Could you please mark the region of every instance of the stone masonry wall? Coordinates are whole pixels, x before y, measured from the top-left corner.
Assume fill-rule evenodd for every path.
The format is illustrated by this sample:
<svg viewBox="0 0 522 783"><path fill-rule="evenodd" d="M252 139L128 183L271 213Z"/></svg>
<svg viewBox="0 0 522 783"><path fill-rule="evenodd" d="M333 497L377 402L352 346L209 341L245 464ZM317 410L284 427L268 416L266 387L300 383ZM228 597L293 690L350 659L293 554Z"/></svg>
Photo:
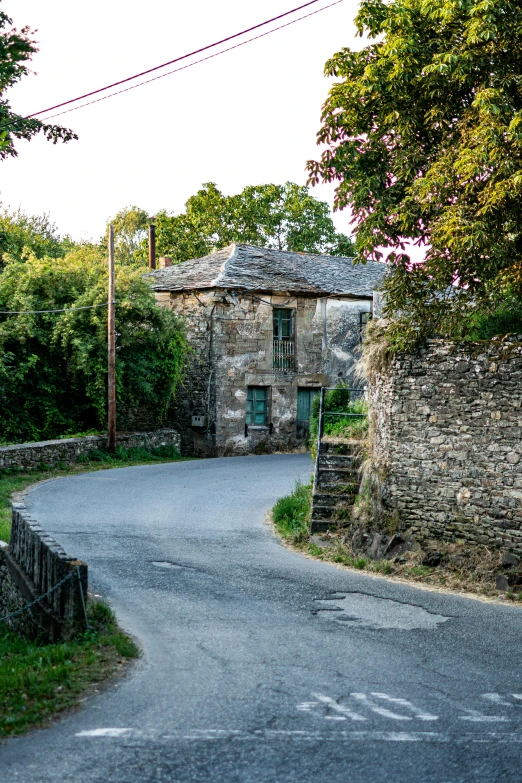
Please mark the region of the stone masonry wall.
<svg viewBox="0 0 522 783"><path fill-rule="evenodd" d="M19 468L27 470L37 469L41 466L56 467L61 461L65 464L72 464L76 462L79 456L106 446L107 436L87 436L78 438L72 438L12 445L0 447L0 468ZM131 433L121 433L117 435L117 444L125 448L140 447L154 448L165 445L174 445L179 451L180 447L180 437L177 431L170 429L164 429L151 432Z"/></svg>
<svg viewBox="0 0 522 783"><path fill-rule="evenodd" d="M82 595L87 598L88 577L86 564L67 555L63 549L40 525L28 512L23 504L15 503L13 507L12 529L9 547L0 549L0 617L16 612L46 593L65 578L70 577L46 598L15 617L8 619L5 623L11 628L31 638L44 636L50 641L71 637L77 631L85 628Z"/></svg>
<svg viewBox="0 0 522 783"><path fill-rule="evenodd" d="M297 397L299 388L318 388L351 378L360 343L360 311L371 311L371 301L338 298L294 297L284 292L277 295L268 293L250 294L215 289L208 291L157 294L158 302L172 308L185 320L188 341L193 351L184 386L174 404L173 425L181 431L184 453L228 455L251 453L255 451L287 450L305 444L297 435ZM295 308L296 371L275 371L273 365L273 307ZM247 386L263 386L268 388L269 425L245 429ZM194 415L206 416L204 427L193 427L191 422Z"/></svg>
<svg viewBox="0 0 522 783"><path fill-rule="evenodd" d="M373 434L371 455L384 477L382 500L385 512L398 515L403 529L410 528L417 540L440 539L490 545L522 554L522 343L493 341L464 344L432 339L425 348L410 356L399 355L393 360L390 372L370 384L369 393Z"/></svg>

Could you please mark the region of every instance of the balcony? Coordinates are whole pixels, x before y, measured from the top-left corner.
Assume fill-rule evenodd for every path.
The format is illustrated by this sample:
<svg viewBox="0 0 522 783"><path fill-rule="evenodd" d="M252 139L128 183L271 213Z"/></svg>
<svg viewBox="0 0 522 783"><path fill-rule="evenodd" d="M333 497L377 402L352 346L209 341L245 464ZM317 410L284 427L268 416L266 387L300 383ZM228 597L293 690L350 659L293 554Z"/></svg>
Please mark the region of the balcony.
<svg viewBox="0 0 522 783"><path fill-rule="evenodd" d="M273 339L273 367L275 371L292 372L296 371L295 350L295 343L293 339Z"/></svg>

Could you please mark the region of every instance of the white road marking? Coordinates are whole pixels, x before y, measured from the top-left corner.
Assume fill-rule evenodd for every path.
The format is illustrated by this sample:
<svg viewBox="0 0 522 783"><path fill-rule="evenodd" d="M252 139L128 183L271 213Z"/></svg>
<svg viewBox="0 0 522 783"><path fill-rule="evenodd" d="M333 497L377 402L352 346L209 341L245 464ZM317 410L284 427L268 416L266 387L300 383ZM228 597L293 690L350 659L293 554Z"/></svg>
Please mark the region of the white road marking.
<svg viewBox="0 0 522 783"><path fill-rule="evenodd" d="M514 698L518 700L522 700L522 694L518 694L512 693L514 694L511 694L513 698Z"/></svg>
<svg viewBox="0 0 522 783"><path fill-rule="evenodd" d="M351 693L350 696L366 706L369 709L373 712L387 718L400 721L410 721L412 720L411 716L407 716L392 712L392 711L380 706L370 699L363 693Z"/></svg>
<svg viewBox="0 0 522 783"><path fill-rule="evenodd" d="M297 710L307 712L311 711L313 709L319 705L320 704L316 701L312 702L303 702L297 705Z"/></svg>
<svg viewBox="0 0 522 783"><path fill-rule="evenodd" d="M504 699L500 694L494 693L487 693L482 695L481 697L498 705L503 706L513 707L514 705L510 702Z"/></svg>
<svg viewBox="0 0 522 783"><path fill-rule="evenodd" d="M290 740L308 742L424 742L461 744L465 746L472 744L499 743L504 744L522 743L522 732L510 732L500 733L496 732L455 734L438 732L412 731L344 731L340 730L324 731L313 731L258 729L250 731L227 729L211 729L176 731L162 733L156 730L147 731L128 729L101 729L79 732L75 736L80 738L95 737L109 737L128 741L135 739L142 743L146 741L151 742L196 741L217 741L226 740L259 742L260 740L273 741L281 740L286 741Z"/></svg>
<svg viewBox="0 0 522 783"><path fill-rule="evenodd" d="M503 722L507 722L509 719L503 716L497 716L485 715L479 711L474 709L462 708L464 712L469 713L464 716L459 716L460 720L472 722L482 723Z"/></svg>
<svg viewBox="0 0 522 783"><path fill-rule="evenodd" d="M372 692L371 695L376 698L388 701L399 706L401 706L412 711L418 720L431 721L438 720L439 716L428 713L417 708L410 702L404 699L392 697L384 693Z"/></svg>
<svg viewBox="0 0 522 783"><path fill-rule="evenodd" d="M100 728L98 729L81 731L74 735L78 737L120 737L136 733L136 730L129 728Z"/></svg>
<svg viewBox="0 0 522 783"><path fill-rule="evenodd" d="M354 721L365 721L368 719L339 704L333 699L322 694L314 693L313 696L317 701L327 705L333 710Z"/></svg>

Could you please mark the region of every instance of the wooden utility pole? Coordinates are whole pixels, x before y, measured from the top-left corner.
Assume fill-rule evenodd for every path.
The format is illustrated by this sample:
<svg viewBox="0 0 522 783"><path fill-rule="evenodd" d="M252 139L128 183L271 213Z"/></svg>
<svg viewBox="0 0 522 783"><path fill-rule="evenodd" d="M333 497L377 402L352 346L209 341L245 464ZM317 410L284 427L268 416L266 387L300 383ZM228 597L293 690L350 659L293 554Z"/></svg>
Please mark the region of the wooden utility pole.
<svg viewBox="0 0 522 783"><path fill-rule="evenodd" d="M152 270L156 269L156 241L155 224L151 223L149 226L149 268Z"/></svg>
<svg viewBox="0 0 522 783"><path fill-rule="evenodd" d="M108 439L107 448L109 453L114 454L116 449L116 394L115 371L115 275L114 252L114 228L112 224L109 227L109 248L108 265L109 269L108 282L108 426Z"/></svg>

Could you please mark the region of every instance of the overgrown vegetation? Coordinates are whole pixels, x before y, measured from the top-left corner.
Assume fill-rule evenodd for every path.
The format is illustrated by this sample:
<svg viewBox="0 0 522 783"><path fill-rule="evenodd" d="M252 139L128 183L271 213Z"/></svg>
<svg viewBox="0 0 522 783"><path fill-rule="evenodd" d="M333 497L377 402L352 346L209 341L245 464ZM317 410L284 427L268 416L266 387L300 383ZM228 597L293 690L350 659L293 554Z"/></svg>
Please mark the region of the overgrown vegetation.
<svg viewBox="0 0 522 783"><path fill-rule="evenodd" d="M368 427L368 406L366 401L361 398L352 399L350 389L340 383L338 388L326 392L324 396L324 435L334 437L361 439L365 437ZM310 423L310 441L312 446L316 443L319 423L320 395L316 395L312 402L312 409Z"/></svg>
<svg viewBox="0 0 522 783"><path fill-rule="evenodd" d="M40 726L57 713L78 703L81 696L121 669L127 661L138 656L139 652L134 641L120 630L109 607L100 601L89 601L88 606L89 629L70 642L50 644L27 641L0 624L0 737L21 734L33 727Z"/></svg>
<svg viewBox="0 0 522 783"><path fill-rule="evenodd" d="M174 446L162 446L154 449L136 448L125 449L118 447L115 455L110 455L103 449L91 451L87 459L79 458L77 465L67 466L63 465L55 469L50 469L42 465L41 469L29 472L16 469L0 469L0 540L9 542L11 526L11 507L10 502L13 494L24 490L31 485L39 481L71 475L75 475L82 472L121 467L128 467L155 462L164 462L184 459L179 454Z"/></svg>
<svg viewBox="0 0 522 783"><path fill-rule="evenodd" d="M275 529L285 542L304 554L323 561L373 574L385 575L442 588L469 592L484 596L495 597L500 596L495 584L495 576L502 570L501 555L485 546L471 546L461 543L438 543L436 550L430 548L423 550L420 546L390 559L374 560L352 549L351 541L347 537L347 521L340 523L338 529L322 534L309 535L311 504L311 486L297 483L293 493L280 499L272 510L272 519ZM522 587L511 588L500 595L507 600L522 601Z"/></svg>
<svg viewBox="0 0 522 783"><path fill-rule="evenodd" d="M99 429L106 420L107 346L107 266L105 255L97 247L85 246L72 251L61 258L37 258L33 253L23 260L8 259L0 276L0 310L23 312L0 317L0 431L4 440L35 441L92 428ZM116 281L116 318L117 342L116 385L120 413L142 409L155 410L159 425L181 380L188 347L181 322L171 311L156 304L152 291L139 272L128 267L118 267ZM32 312L49 309L66 311L50 313Z"/></svg>
<svg viewBox="0 0 522 783"><path fill-rule="evenodd" d="M290 495L280 498L274 507L272 513L273 521L280 535L295 544L304 541L307 537L309 532L312 485L297 482L294 490Z"/></svg>

